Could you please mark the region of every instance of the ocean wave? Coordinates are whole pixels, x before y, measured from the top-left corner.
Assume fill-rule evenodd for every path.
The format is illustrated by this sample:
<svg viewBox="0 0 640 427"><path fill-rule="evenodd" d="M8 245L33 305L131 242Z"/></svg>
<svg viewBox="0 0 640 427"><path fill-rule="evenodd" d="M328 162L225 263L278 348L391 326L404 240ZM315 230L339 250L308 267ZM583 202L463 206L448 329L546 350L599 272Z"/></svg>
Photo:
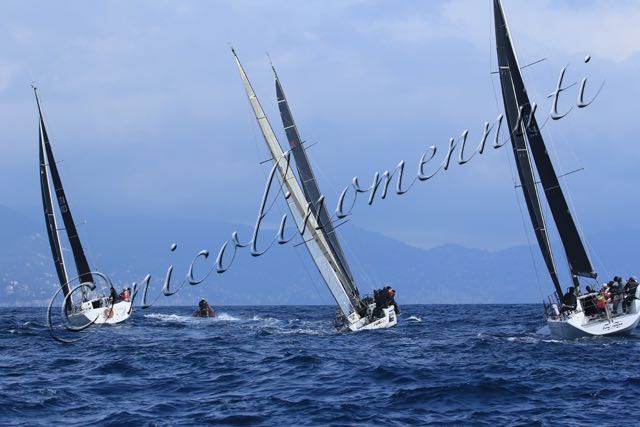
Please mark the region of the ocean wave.
<svg viewBox="0 0 640 427"><path fill-rule="evenodd" d="M412 306L395 329L362 333L337 333L331 324L335 310L324 307L226 307L217 318L193 318L185 307L160 307L137 312L119 328L104 327L78 344L62 345L49 338L42 321L42 310L0 310L0 407L4 408L0 424L15 425L185 425L227 422L232 424L293 425L552 425L558 422L558 413L570 413L573 424L614 425L617 420L634 420L634 402L640 390L640 376L637 372L638 337L557 341L537 332L543 325L538 306L467 306L453 307ZM442 327L426 328L427 320L438 319Z"/></svg>

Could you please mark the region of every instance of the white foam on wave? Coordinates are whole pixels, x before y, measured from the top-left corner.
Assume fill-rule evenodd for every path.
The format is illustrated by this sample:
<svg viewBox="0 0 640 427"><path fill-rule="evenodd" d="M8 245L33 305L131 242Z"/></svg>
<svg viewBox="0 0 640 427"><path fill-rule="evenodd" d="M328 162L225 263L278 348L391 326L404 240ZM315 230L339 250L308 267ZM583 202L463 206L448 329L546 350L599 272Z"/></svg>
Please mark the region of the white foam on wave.
<svg viewBox="0 0 640 427"><path fill-rule="evenodd" d="M193 317L174 314L149 313L144 315L145 318L155 319L163 321L178 322L185 322L189 321L193 319Z"/></svg>
<svg viewBox="0 0 640 427"><path fill-rule="evenodd" d="M538 338L533 337L529 336L522 336L520 337L509 337L508 336L507 341L520 343L533 344L539 343L541 340Z"/></svg>
<svg viewBox="0 0 640 427"><path fill-rule="evenodd" d="M144 315L145 318L155 319L163 321L172 322L183 322L214 321L212 320L221 321L240 321L244 319L239 318L227 313L220 312L213 318L205 318L189 316L174 314L170 314L152 313Z"/></svg>
<svg viewBox="0 0 640 427"><path fill-rule="evenodd" d="M304 335L322 335L326 333L326 331L322 330L306 328L296 328L298 329L286 330L282 329L277 331L277 334L282 335L295 335L299 334Z"/></svg>
<svg viewBox="0 0 640 427"><path fill-rule="evenodd" d="M217 313L215 318L214 319L221 321L238 321L243 320L243 319L236 317L227 313L219 312L221 313Z"/></svg>
<svg viewBox="0 0 640 427"><path fill-rule="evenodd" d="M280 319L268 317L262 317L258 315L252 315L254 316L250 319L253 321L263 322L268 323L275 323L280 322Z"/></svg>
<svg viewBox="0 0 640 427"><path fill-rule="evenodd" d="M422 322L422 319L419 317L413 315L411 316L407 319L409 321Z"/></svg>

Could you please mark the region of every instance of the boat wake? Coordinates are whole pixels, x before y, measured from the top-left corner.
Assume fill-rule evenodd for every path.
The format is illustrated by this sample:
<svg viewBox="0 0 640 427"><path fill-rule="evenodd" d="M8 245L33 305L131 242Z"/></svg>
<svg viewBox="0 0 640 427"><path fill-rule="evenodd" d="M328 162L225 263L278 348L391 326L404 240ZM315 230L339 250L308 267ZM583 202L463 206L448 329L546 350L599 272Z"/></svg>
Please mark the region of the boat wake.
<svg viewBox="0 0 640 427"><path fill-rule="evenodd" d="M535 334L526 334L518 336L506 335L494 335L482 333L478 333L477 338L481 341L487 342L488 341L496 341L523 344L555 343L561 343L564 341L548 338L551 335L547 333L546 335L537 333Z"/></svg>

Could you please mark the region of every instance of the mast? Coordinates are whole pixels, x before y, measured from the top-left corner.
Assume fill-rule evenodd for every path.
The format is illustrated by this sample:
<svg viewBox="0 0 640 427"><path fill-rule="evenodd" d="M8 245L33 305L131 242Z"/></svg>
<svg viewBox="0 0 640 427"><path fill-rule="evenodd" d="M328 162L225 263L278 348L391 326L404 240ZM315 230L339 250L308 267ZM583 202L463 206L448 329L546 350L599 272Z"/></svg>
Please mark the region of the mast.
<svg viewBox="0 0 640 427"><path fill-rule="evenodd" d="M48 165L54 191L58 204L72 252L78 275L81 283L93 283L94 281L84 252L77 231L65 194L57 167L44 122L40 103L36 88L34 86L34 92L38 108L40 132L41 148L46 156L46 165ZM53 211L53 204L50 196L49 216L53 218L52 224L55 226L55 215ZM56 251L58 251L62 254L58 238ZM50 193L48 179L47 181L47 192ZM68 278L63 283L59 273L62 285L67 282ZM54 251L54 246L50 239L50 243L52 243L52 251ZM45 212L47 212L47 206L45 206ZM43 176L41 167L41 178ZM44 197L44 188L43 190L43 199ZM54 260L56 256L54 252Z"/></svg>
<svg viewBox="0 0 640 427"><path fill-rule="evenodd" d="M317 203L322 196L300 136L277 73L273 64L272 69L274 73L277 99L282 121L288 141L296 163L298 174L306 200L314 206L314 211L322 232L329 244L330 249L337 260L339 268L347 279L346 288L353 302L359 300L360 296L334 227L326 208L325 203Z"/></svg>
<svg viewBox="0 0 640 427"><path fill-rule="evenodd" d="M49 180L44 153L44 143L42 123L40 121L39 130L39 146L40 180L44 217L51 250L56 270L62 290L67 302L65 306L67 311L71 311L72 307L72 302L71 298L66 298L70 291L70 287L62 250L59 238L57 223L53 206L53 201L51 197Z"/></svg>
<svg viewBox="0 0 640 427"><path fill-rule="evenodd" d="M531 110L520 74L519 66L512 46L509 32L499 0L494 0L495 30L499 72L506 118L509 127L512 145L521 186L535 234L546 265L558 296L562 300L563 292L559 281L540 199L536 185L536 181L524 130L528 119L520 120L520 108L522 108L522 116L525 117L525 112L530 114ZM524 95L526 103L523 104L519 102L518 94Z"/></svg>
<svg viewBox="0 0 640 427"><path fill-rule="evenodd" d="M307 204L301 188L290 168L288 162L283 163L285 155L262 108L234 49L231 48L247 95L259 126L272 158L276 165L279 176L290 195L286 200L299 230L303 227ZM318 222L312 209L302 236L308 250L315 264L342 312L347 318L355 312L355 307L346 291L347 280L342 273L325 237L322 233L318 233Z"/></svg>
<svg viewBox="0 0 640 427"><path fill-rule="evenodd" d="M527 139L549 207L557 227L566 256L571 274L577 285L577 276L592 278L596 278L597 274L594 269L587 253L586 249L568 205L535 118L532 114L532 110L514 50L502 7L499 0L494 0L496 20L496 35L499 31L498 26L500 20L503 36L503 54L507 54L517 105L522 106L522 113L523 123L531 123L525 127Z"/></svg>

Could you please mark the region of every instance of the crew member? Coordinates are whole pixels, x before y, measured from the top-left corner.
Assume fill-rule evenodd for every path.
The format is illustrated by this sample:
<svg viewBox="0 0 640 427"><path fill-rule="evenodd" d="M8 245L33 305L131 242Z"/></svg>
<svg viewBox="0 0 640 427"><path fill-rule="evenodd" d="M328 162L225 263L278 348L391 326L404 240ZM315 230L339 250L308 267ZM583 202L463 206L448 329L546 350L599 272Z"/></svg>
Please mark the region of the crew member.
<svg viewBox="0 0 640 427"><path fill-rule="evenodd" d="M563 297L563 304L562 311L572 311L576 309L577 305L577 298L575 294L575 288L573 287L569 287L567 292Z"/></svg>
<svg viewBox="0 0 640 427"><path fill-rule="evenodd" d="M586 316L591 316L595 315L599 312L596 307L595 296L595 291L590 286L586 286L586 296L582 298L581 302L584 312Z"/></svg>
<svg viewBox="0 0 640 427"><path fill-rule="evenodd" d="M389 289L388 294L389 295L388 299L388 303L389 305L394 307L394 310L396 314L400 314L400 310L398 305L395 300L395 293L396 293L394 289Z"/></svg>
<svg viewBox="0 0 640 427"><path fill-rule="evenodd" d="M207 301L203 298L202 297L199 303L199 307L201 316L207 316L208 314L208 305Z"/></svg>
<svg viewBox="0 0 640 427"><path fill-rule="evenodd" d="M384 289L374 290L374 301L376 305L373 312L373 318L379 318L383 317L383 309L388 307L388 290Z"/></svg>
<svg viewBox="0 0 640 427"><path fill-rule="evenodd" d="M622 289L621 285L622 279L616 275L613 282L610 282L609 292L610 292L612 304L612 313L613 315L617 314L617 309L619 304L622 300Z"/></svg>
<svg viewBox="0 0 640 427"><path fill-rule="evenodd" d="M623 312L626 314L629 310L633 301L633 300L637 299L636 294L637 288L639 283L635 277L630 277L628 281L625 285L623 291L624 289L625 296L624 300L622 304Z"/></svg>

